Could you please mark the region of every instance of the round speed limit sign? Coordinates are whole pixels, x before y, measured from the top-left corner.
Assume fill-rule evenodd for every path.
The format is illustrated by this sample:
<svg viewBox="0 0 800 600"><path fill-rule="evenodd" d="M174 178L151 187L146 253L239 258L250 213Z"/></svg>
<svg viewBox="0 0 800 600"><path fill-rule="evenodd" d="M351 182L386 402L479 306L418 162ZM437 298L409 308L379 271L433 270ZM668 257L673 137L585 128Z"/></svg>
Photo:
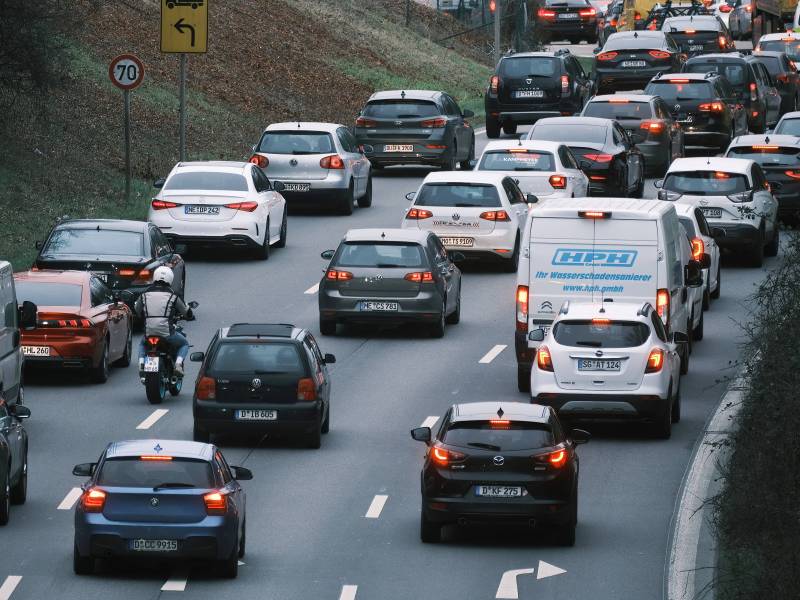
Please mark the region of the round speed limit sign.
<svg viewBox="0 0 800 600"><path fill-rule="evenodd" d="M136 56L129 54L123 54L113 59L110 64L109 69L109 76L113 84L119 88L125 90L131 90L137 87L142 83L144 76L144 65Z"/></svg>

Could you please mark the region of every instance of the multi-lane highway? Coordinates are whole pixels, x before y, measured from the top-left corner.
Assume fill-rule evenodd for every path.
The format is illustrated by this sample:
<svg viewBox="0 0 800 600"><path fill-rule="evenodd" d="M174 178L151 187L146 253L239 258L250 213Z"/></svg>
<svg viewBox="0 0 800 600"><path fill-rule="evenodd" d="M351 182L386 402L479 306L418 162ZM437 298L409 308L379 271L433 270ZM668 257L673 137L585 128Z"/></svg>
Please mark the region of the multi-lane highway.
<svg viewBox="0 0 800 600"><path fill-rule="evenodd" d="M722 296L706 315L705 340L696 344L689 375L683 379L683 416L669 441L654 440L629 428L595 429L595 439L580 448L581 466L579 523L575 548L557 547L528 530L447 530L443 544L423 545L419 538L419 471L424 447L410 439L408 430L441 416L451 403L491 400L503 403L528 400L517 392L513 348L515 276L478 268L465 268L461 324L449 327L443 339L431 339L425 331L350 329L334 338L319 337L323 351L335 353L331 430L319 451L293 447L285 440L218 440L230 463L252 468L256 479L244 483L248 496L248 551L236 580L216 579L204 568L109 566L95 576L77 577L72 572L73 507L81 481L70 474L73 464L94 460L110 440L153 437L191 439L191 386L198 364L188 364L186 391L156 409L148 404L134 367L115 371L105 386L45 373L29 374L26 401L34 415L26 424L30 437L28 503L13 509L10 524L2 530L3 561L0 576L0 599L141 599L187 595L192 598L405 600L413 598L470 599L514 598L513 573L500 585L507 570L528 569L517 577L519 599L643 600L660 598L669 525L675 499L693 443L725 388L717 382L729 374L728 365L738 358L739 324L748 318L746 299L765 272L728 262L724 264ZM303 214L290 216L287 248L275 251L267 263L230 255L189 258L187 298L199 301L198 320L185 326L192 344L200 351L219 326L236 322L291 322L318 331L316 287L326 263L318 253L335 246L348 227L398 227L406 201L403 194L416 189L427 169L397 168L375 175L373 206L349 217ZM478 152L487 141L478 135ZM655 195L650 181L645 195Z"/></svg>

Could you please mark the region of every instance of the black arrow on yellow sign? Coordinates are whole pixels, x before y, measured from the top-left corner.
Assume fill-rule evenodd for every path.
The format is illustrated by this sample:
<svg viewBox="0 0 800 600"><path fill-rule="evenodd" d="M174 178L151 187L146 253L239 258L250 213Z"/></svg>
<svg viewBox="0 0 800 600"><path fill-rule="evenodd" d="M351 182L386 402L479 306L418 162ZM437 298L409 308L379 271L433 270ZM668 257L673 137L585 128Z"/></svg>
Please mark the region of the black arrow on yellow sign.
<svg viewBox="0 0 800 600"><path fill-rule="evenodd" d="M187 28L190 32L191 38L190 44L193 48L195 45L195 30L194 26L184 22L183 18L180 18L174 25L175 29L179 31L179 33L184 33Z"/></svg>

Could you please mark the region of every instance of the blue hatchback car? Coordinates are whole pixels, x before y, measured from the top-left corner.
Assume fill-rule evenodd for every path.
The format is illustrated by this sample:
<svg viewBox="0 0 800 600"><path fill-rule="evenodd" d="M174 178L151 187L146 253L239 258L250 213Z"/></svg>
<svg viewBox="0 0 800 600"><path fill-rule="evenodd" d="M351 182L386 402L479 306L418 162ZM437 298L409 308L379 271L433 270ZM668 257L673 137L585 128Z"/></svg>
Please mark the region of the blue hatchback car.
<svg viewBox="0 0 800 600"><path fill-rule="evenodd" d="M82 486L83 493L75 510L74 568L75 574L92 574L97 558L141 557L215 560L222 576L232 578L237 576L239 558L245 555L245 493L238 481L252 479L252 472L242 467L229 467L220 451L213 445L187 441L165 440L133 440L110 443L97 462L75 465L72 474L91 478Z"/></svg>

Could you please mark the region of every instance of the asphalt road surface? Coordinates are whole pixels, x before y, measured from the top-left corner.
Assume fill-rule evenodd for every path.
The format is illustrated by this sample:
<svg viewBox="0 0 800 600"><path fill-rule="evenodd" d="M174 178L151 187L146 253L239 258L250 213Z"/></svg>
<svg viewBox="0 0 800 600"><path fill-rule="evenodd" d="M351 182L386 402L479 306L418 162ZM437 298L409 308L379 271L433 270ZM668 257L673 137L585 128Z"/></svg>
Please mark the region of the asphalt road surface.
<svg viewBox="0 0 800 600"><path fill-rule="evenodd" d="M72 571L73 507L81 480L70 475L73 464L95 460L108 441L149 437L191 439L191 391L198 364L189 362L184 392L155 409L148 404L134 367L113 371L108 384L95 385L56 374L29 373L26 400L34 415L26 424L30 437L28 503L12 508L11 523L0 531L3 555L0 577L0 599L140 600L186 596L193 598L391 600L430 598L448 600L514 598L514 580L521 599L649 600L661 597L668 529L676 495L694 442L725 388L718 380L733 373L728 365L738 358L739 324L748 318L747 297L776 259L768 259L764 270L745 268L728 259L723 266L722 298L706 313L705 340L696 344L689 375L684 378L682 418L668 441L650 439L633 428L596 429L594 439L581 449L580 505L576 547L563 549L528 529L445 530L445 543L424 546L419 540L419 474L424 446L411 440L408 430L444 413L451 403L492 400L502 403L528 400L517 391L513 345L515 276L475 267L465 270L461 324L448 327L444 339L432 339L423 331L350 329L334 338L319 338L323 351L335 353L331 430L318 451L292 446L289 439L217 439L230 463L252 468L256 479L244 483L248 498L247 554L237 580L215 579L204 566L110 564L94 576L76 577ZM357 210L351 217L303 214L290 216L287 248L275 250L267 263L232 255L189 257L187 299L199 301L198 320L185 326L195 350L203 350L217 328L235 322L289 322L318 331L316 287L326 263L318 253L336 245L348 227L398 227L406 201L403 194L416 189L427 169L389 168L375 178L373 208ZM492 350L495 358L480 362ZM650 181L646 196L655 195ZM480 134L478 152L486 142Z"/></svg>

